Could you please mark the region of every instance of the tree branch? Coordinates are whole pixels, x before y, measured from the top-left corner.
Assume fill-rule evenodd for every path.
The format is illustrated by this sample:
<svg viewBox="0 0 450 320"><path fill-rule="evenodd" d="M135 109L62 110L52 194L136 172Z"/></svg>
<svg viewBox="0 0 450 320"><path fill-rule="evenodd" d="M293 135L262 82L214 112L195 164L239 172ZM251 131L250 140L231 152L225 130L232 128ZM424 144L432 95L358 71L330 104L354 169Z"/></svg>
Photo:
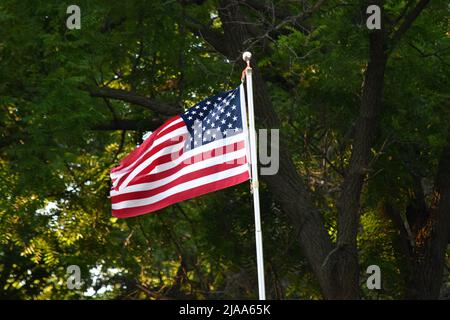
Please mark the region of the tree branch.
<svg viewBox="0 0 450 320"><path fill-rule="evenodd" d="M249 4L253 9L262 12L266 12L274 15L277 19L284 20L292 20L293 17L291 12L287 10L281 10L277 9L272 12L272 8L267 6L264 2L257 0L246 0L242 2ZM298 18L302 18L301 19L309 17L318 11L327 0L319 0L308 10L303 12L302 14L298 15ZM292 22L297 24L299 19L295 18Z"/></svg>
<svg viewBox="0 0 450 320"><path fill-rule="evenodd" d="M159 114L170 116L175 115L182 112L182 108L173 106L162 102L158 102L136 93L120 89L106 88L100 88L94 89L90 88L86 90L88 91L92 97L98 97L109 98L122 101L127 102L144 107L153 111Z"/></svg>
<svg viewBox="0 0 450 320"><path fill-rule="evenodd" d="M416 6L408 13L404 19L404 21L400 27L397 30L392 37L392 43L393 43L392 47L399 43L399 42L403 36L420 14L423 11L430 1L431 0L420 0Z"/></svg>
<svg viewBox="0 0 450 320"><path fill-rule="evenodd" d="M402 11L399 15L395 20L393 23L394 28L404 17L405 16L412 5L414 1L415 0L409 0L404 7Z"/></svg>
<svg viewBox="0 0 450 320"><path fill-rule="evenodd" d="M444 61L444 59L438 54L439 50L438 52L429 53L425 53L415 45L412 43L408 43L413 49L419 53L421 57L426 58L431 57L435 57L443 64L449 67L450 67L450 64Z"/></svg>
<svg viewBox="0 0 450 320"><path fill-rule="evenodd" d="M122 130L139 131L153 131L160 126L164 121L160 119L145 119L141 120L121 119L117 119L112 121L105 123L96 124L91 127L93 130L106 131Z"/></svg>
<svg viewBox="0 0 450 320"><path fill-rule="evenodd" d="M191 17L186 17L187 21L186 20L186 25L190 30L193 34L201 38L219 53L228 58L229 53L225 44L225 40L224 35L209 26L203 24Z"/></svg>

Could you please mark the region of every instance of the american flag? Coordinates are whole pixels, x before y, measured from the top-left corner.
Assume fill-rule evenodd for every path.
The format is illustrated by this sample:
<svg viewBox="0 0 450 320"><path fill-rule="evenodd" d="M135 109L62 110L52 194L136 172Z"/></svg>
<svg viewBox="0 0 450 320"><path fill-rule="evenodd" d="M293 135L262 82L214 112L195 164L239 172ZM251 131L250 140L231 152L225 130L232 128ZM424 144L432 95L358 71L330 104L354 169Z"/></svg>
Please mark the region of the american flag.
<svg viewBox="0 0 450 320"><path fill-rule="evenodd" d="M250 178L249 168L248 137L244 91L242 85L237 88L206 99L185 111L183 114L173 117L155 131L136 149L121 161L120 165L111 171L112 187L110 193L112 204L112 214L117 217L124 218L150 213L178 202L238 184Z"/></svg>

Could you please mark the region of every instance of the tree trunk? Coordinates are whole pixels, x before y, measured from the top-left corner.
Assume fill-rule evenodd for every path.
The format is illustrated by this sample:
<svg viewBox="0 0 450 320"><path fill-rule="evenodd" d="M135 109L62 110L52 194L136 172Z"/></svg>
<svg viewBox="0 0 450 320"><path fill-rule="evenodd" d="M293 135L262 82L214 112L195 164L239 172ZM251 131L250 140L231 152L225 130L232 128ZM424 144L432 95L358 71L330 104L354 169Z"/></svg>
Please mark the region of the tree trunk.
<svg viewBox="0 0 450 320"><path fill-rule="evenodd" d="M324 222L321 214L317 208L313 205L304 182L299 175L293 163L284 143L286 137L280 134L280 165L277 175L262 176L262 179L267 182L270 189L274 194L293 224L297 232L299 245L303 253L306 257L321 286L323 295L327 299L337 299L342 298L341 286L336 282L339 280L335 275L335 263L331 263L324 265L327 255L332 251L334 246L331 242L324 226ZM280 128L279 122L275 115L261 75L255 67L254 84L256 115L259 123L264 123L265 128Z"/></svg>
<svg viewBox="0 0 450 320"><path fill-rule="evenodd" d="M449 134L447 145L444 149L441 157L435 183L434 204L427 212L421 212L422 215L427 215L427 219L416 229L415 238L415 245L412 249L410 259L411 265L407 281L407 286L406 299L437 299L442 285L443 273L446 261L445 257L447 246L450 241L450 136Z"/></svg>
<svg viewBox="0 0 450 320"><path fill-rule="evenodd" d="M323 264L328 254L334 249L324 225L324 221L318 209L312 203L307 188L299 175L290 155L284 143L285 138L281 132L280 141L280 164L278 174L262 177L267 183L269 187L291 220L297 231L299 244L320 284L324 297L328 299L336 299L341 298L340 286L336 283L337 279L334 274L335 263ZM240 59L241 52L246 48L246 41L253 36L245 23L245 18L241 13L237 2L231 2L222 3L219 13L222 21L227 45L227 54L230 59ZM280 123L274 110L263 79L257 67L253 66L253 73L255 108L256 122L266 128L281 128Z"/></svg>
<svg viewBox="0 0 450 320"><path fill-rule="evenodd" d="M285 137L281 133L280 146L280 166L279 171L276 175L263 177L297 230L299 244L321 286L323 295L327 299L359 299L359 274L358 259L356 247L356 234L358 227L358 221L359 197L365 172L363 168L367 167L371 146L375 135L377 115L380 109L382 88L386 58L384 51L383 33L376 32L372 35L371 46L371 59L367 72L364 87L360 118L357 125L358 135L355 145L357 151L352 159L349 177L346 181L343 199L347 200L350 206L343 206L340 222L340 245L335 249L329 237L320 212L311 202L309 191L295 168L284 142ZM241 13L237 2L226 2L219 9L219 13L223 26L225 40L227 47L225 53L232 61L240 58L241 51L245 50L248 39L256 36L254 31L247 28L245 16ZM266 128L280 128L280 123L274 111L263 79L257 68L253 66L254 72L255 111L258 123Z"/></svg>
<svg viewBox="0 0 450 320"><path fill-rule="evenodd" d="M383 30L377 30L370 35L370 58L365 75L360 111L355 128L355 135L352 153L347 171L341 187L341 192L338 202L338 238L336 254L334 258L338 261L338 273L342 286L343 298L359 298L359 262L357 248L357 234L360 212L360 197L365 177L368 171L372 147L378 130L378 117L381 110L385 67L387 59L385 48L385 35Z"/></svg>

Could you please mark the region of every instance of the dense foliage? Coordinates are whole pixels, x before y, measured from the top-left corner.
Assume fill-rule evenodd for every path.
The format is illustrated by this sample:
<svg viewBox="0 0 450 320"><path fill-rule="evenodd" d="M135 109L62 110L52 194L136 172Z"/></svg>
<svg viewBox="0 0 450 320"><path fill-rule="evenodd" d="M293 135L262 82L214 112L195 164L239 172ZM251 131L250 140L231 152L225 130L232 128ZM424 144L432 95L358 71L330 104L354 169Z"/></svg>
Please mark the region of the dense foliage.
<svg viewBox="0 0 450 320"><path fill-rule="evenodd" d="M178 108L185 108L211 94L238 85L243 63L223 56L203 36L198 26L206 25L219 32L223 26L217 11L218 1L76 1L81 9L81 30L69 30L66 26L68 1L1 0L0 5L0 298L16 299L161 298L257 298L252 203L248 184L244 184L175 205L153 214L121 220L111 217L109 197L109 171L141 141L143 134L168 117L149 108L94 93L99 88L121 89ZM294 18L310 9L316 1L260 1L270 14L261 14L246 1L242 1L246 13L267 33L249 40L246 46L255 53L255 63L266 81L268 94L280 120L282 133L295 165L312 194L312 201L323 215L325 226L332 240L336 242L337 222L336 198L352 151L351 133L360 107L361 89L368 60L369 43L362 1L327 0L304 24L297 25ZM400 233L388 211L407 212L413 193L423 188L424 202L432 206L434 181L442 151L446 146L450 121L449 94L450 55L446 4L432 0L392 51L386 67L380 127L372 151L372 163L361 195L358 243L362 298L404 298L408 287L409 260L398 249ZM275 299L319 299L323 297L319 284L302 252L295 243L297 230L271 191L264 182L261 197L266 277L268 296ZM391 0L384 3L385 19L394 20L416 1ZM66 268L70 265L80 265L84 284L80 290L68 290ZM382 272L382 290L368 290L366 268L373 264L379 265ZM449 285L447 268L441 294L445 295ZM290 17L278 22L277 12L288 12Z"/></svg>

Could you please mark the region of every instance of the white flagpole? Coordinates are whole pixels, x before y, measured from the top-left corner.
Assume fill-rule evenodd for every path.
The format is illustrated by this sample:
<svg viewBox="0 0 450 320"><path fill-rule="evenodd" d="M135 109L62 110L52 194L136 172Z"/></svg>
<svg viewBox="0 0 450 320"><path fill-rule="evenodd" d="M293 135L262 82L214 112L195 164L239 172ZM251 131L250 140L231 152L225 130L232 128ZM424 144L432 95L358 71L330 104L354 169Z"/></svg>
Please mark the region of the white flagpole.
<svg viewBox="0 0 450 320"><path fill-rule="evenodd" d="M259 187L257 167L257 146L255 125L252 80L252 70L250 66L251 52L243 52L243 59L247 64L245 71L247 94L248 106L250 146L250 152L251 170L253 198L254 205L255 225L256 248L257 258L258 281L259 295L260 300L266 300L265 293L264 266L263 259L263 249L261 225L260 212L259 191Z"/></svg>

